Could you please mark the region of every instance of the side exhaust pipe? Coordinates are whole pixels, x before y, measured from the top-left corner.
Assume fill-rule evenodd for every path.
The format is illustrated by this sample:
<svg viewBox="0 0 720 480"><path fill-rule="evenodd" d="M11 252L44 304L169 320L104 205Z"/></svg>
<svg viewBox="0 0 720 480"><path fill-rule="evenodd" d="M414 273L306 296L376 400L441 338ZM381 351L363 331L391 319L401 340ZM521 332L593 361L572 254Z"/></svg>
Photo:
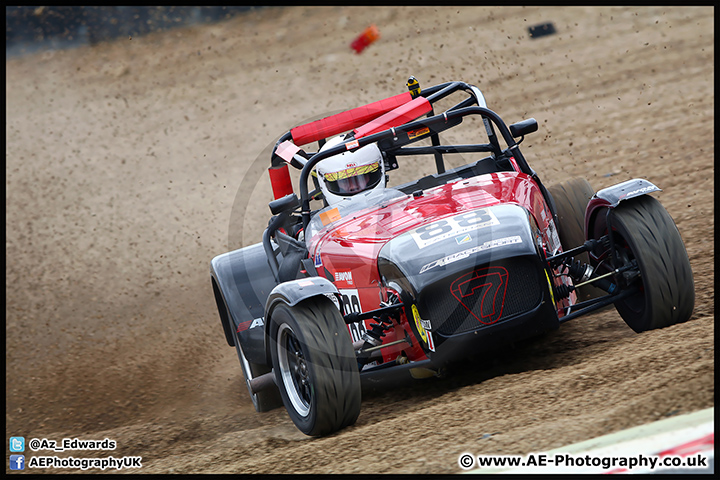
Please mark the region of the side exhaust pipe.
<svg viewBox="0 0 720 480"><path fill-rule="evenodd" d="M247 382L253 395L270 388L275 385L275 376L273 371L272 371L259 376L252 379Z"/></svg>

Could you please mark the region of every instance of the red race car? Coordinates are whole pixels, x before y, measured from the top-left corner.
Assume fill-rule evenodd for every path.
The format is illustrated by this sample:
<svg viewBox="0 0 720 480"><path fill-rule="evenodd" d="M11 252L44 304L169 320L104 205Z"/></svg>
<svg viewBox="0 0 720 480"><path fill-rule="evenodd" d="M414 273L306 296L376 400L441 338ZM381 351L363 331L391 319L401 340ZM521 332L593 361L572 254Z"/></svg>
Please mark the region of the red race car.
<svg viewBox="0 0 720 480"><path fill-rule="evenodd" d="M270 176L275 198L269 205L272 217L260 243L216 256L211 263L212 285L227 343L236 348L252 400L258 412L284 405L296 426L307 435L325 435L355 423L361 407L361 379L403 371L418 377L439 373L448 363L556 329L563 323L611 304L636 333L689 320L694 306L694 284L687 253L673 219L650 193L660 190L646 179L632 179L594 193L587 181L577 178L546 188L521 153L520 142L539 127L532 118L507 126L487 105L479 88L462 82L449 82L423 89L412 76L404 93L293 128L279 139L271 155ZM389 173L401 167L408 182L391 185ZM290 179L288 166L301 169L297 196ZM422 175L429 164L434 172Z"/></svg>

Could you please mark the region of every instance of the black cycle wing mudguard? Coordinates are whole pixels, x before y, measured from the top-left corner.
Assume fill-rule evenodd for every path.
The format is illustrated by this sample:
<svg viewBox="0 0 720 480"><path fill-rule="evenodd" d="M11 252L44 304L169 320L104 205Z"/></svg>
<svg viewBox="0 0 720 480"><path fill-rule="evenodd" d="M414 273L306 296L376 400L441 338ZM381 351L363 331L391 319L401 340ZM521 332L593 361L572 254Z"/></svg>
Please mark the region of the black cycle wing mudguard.
<svg viewBox="0 0 720 480"><path fill-rule="evenodd" d="M263 244L259 243L216 256L211 262L211 274L214 293L226 338L229 345L234 346L234 333L236 332L247 360L252 363L266 364L264 325L264 309L267 298L277 284L269 267Z"/></svg>
<svg viewBox="0 0 720 480"><path fill-rule="evenodd" d="M587 239L591 238L595 229L595 224L598 223L598 213L605 209L612 209L616 207L623 201L640 196L662 190L647 180L639 178L635 178L600 190L590 199L586 208L585 219L585 230ZM605 225L605 217L599 219L600 226Z"/></svg>
<svg viewBox="0 0 720 480"><path fill-rule="evenodd" d="M266 338L270 337L270 320L272 317L273 311L278 305L283 304L292 307L303 301L313 297L322 296L333 302L338 309L340 309L340 305L338 297L339 293L335 285L325 278L316 276L288 281L279 284L270 292L265 306L266 332ZM267 356L264 362L269 364L270 360L270 354L269 349L266 353ZM347 340L350 341L349 335Z"/></svg>

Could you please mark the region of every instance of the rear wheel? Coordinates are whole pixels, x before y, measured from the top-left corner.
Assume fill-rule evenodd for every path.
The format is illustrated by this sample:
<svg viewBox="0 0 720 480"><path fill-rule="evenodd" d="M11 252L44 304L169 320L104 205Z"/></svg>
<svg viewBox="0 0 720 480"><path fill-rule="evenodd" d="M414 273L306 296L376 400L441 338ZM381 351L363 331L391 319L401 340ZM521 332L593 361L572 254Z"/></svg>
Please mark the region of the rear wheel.
<svg viewBox="0 0 720 480"><path fill-rule="evenodd" d="M622 263L637 262L637 270L627 272L623 276L628 283L624 288L639 288L638 293L615 303L617 311L628 325L637 333L668 326L687 321L692 314L695 297L693 275L688 256L677 227L668 213L658 200L649 196L642 196L622 203L610 212L616 256ZM607 234L607 226L604 231L598 233Z"/></svg>
<svg viewBox="0 0 720 480"><path fill-rule="evenodd" d="M273 312L271 322L271 354L276 380L285 406L293 422L303 433L313 436L327 435L355 423L359 415L361 403L361 389L358 365L347 328L338 310L331 301L324 297L308 299L294 306L278 305Z"/></svg>
<svg viewBox="0 0 720 480"><path fill-rule="evenodd" d="M583 245L585 241L584 221L586 208L589 200L595 193L590 184L583 178L574 178L552 186L548 188L555 204L558 218L558 234L564 251ZM605 291L591 285L586 285L578 289L578 301L583 301L605 295ZM576 256L575 260L585 263L589 262L588 253L583 253Z"/></svg>

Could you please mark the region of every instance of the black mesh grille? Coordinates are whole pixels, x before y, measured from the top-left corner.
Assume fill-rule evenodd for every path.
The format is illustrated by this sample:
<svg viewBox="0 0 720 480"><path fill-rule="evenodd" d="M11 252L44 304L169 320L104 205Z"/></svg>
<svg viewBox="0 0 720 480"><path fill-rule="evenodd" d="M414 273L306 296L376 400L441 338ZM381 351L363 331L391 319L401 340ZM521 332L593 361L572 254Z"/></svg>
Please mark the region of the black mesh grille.
<svg viewBox="0 0 720 480"><path fill-rule="evenodd" d="M517 257L501 262L457 274L439 281L423 290L420 300L421 316L430 319L433 329L443 335L448 335L469 332L531 310L539 304L547 282L536 259L525 257Z"/></svg>

